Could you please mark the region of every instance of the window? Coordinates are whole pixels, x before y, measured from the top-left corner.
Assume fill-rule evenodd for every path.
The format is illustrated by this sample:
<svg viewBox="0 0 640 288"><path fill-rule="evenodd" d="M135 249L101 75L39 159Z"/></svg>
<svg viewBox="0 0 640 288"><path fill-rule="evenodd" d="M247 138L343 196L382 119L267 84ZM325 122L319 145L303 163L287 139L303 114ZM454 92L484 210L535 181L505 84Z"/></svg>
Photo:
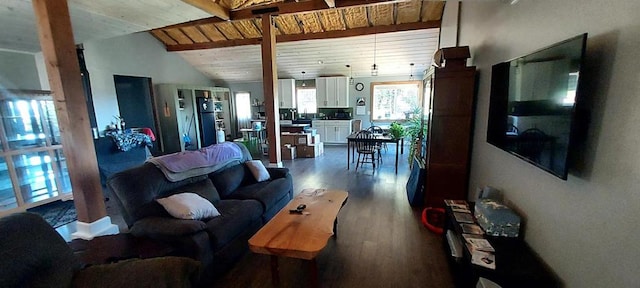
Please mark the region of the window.
<svg viewBox="0 0 640 288"><path fill-rule="evenodd" d="M298 113L316 113L317 111L316 92L316 88L297 88L296 91L297 105L297 109Z"/></svg>
<svg viewBox="0 0 640 288"><path fill-rule="evenodd" d="M250 122L251 118L251 110L250 97L250 93L246 92L237 92L235 94L236 108L238 124L238 128L250 128L251 124Z"/></svg>
<svg viewBox="0 0 640 288"><path fill-rule="evenodd" d="M371 121L382 121L386 122L395 121L401 121L409 119L416 108L421 107L421 81L407 81L403 82L372 82Z"/></svg>
<svg viewBox="0 0 640 288"><path fill-rule="evenodd" d="M47 91L5 91L0 92L0 138L4 142L0 144L0 211L4 212L52 198L60 198L71 191L71 187L66 163L60 142L60 132L57 121L53 99Z"/></svg>

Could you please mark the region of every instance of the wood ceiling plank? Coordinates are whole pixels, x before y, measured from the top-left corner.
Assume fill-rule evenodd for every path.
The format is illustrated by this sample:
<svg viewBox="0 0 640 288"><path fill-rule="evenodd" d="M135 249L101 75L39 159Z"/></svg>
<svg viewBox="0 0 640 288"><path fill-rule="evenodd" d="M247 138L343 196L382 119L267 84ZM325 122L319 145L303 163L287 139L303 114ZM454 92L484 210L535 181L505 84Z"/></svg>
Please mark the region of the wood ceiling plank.
<svg viewBox="0 0 640 288"><path fill-rule="evenodd" d="M280 15L295 13L301 13L321 10L332 9L328 7L324 0L308 0L310 1L290 2L279 2L271 4L259 6L252 9L246 9L231 11L231 19L236 20L250 18L255 18L254 10L273 8L277 8L279 16ZM335 3L336 7L334 8L356 7L360 6L381 5L398 2L407 0L340 0Z"/></svg>
<svg viewBox="0 0 640 288"><path fill-rule="evenodd" d="M396 23L398 24L416 22L420 21L421 11L421 5L423 1L419 0L412 0L414 1L401 2L397 4L397 10Z"/></svg>
<svg viewBox="0 0 640 288"><path fill-rule="evenodd" d="M369 18L371 22L374 26L379 26L390 25L394 24L394 4L386 4L384 5L376 5L368 7L369 11Z"/></svg>
<svg viewBox="0 0 640 288"><path fill-rule="evenodd" d="M150 31L153 36L157 39L163 43L167 46L171 45L175 45L178 44L175 40L168 36L163 30L158 29Z"/></svg>
<svg viewBox="0 0 640 288"><path fill-rule="evenodd" d="M231 40L244 39L244 38L235 27L231 22L220 22L215 24L214 24L218 29L227 39Z"/></svg>
<svg viewBox="0 0 640 288"><path fill-rule="evenodd" d="M430 22L420 22L391 25L372 27L364 27L345 30L341 30L313 33L301 34L281 35L277 36L277 42L280 43L307 40L328 39L348 37L375 34L395 32L440 28L440 21L432 21ZM182 51L228 47L242 45L254 45L260 42L252 41L241 41L235 40L233 41L225 41L205 43L201 43L186 45L175 45L167 47L167 51ZM257 39L241 39L244 40L259 40Z"/></svg>
<svg viewBox="0 0 640 288"><path fill-rule="evenodd" d="M443 12L444 10L445 2L425 1L422 6L421 17L423 22L432 21L441 21Z"/></svg>
<svg viewBox="0 0 640 288"><path fill-rule="evenodd" d="M185 27L181 29L186 35L196 43L201 43L210 42L210 40L196 27L198 26L193 26L189 27Z"/></svg>
<svg viewBox="0 0 640 288"><path fill-rule="evenodd" d="M315 14L316 13L305 13L303 14L299 14L297 15L298 19L302 22L303 27L302 28L305 34L314 33L318 33L323 32L323 30L320 22Z"/></svg>
<svg viewBox="0 0 640 288"><path fill-rule="evenodd" d="M318 14L321 22L326 31L344 30L346 29L346 25L343 19L342 12L340 9L331 9L327 10L319 11Z"/></svg>
<svg viewBox="0 0 640 288"><path fill-rule="evenodd" d="M416 30L439 28L440 23L433 21L431 22L421 22L390 25L371 27L353 28L353 29L333 31L329 31L321 33L300 34L292 35L282 35L277 38L277 42L288 42L306 40L339 38L373 34L380 33L385 33Z"/></svg>
<svg viewBox="0 0 640 288"><path fill-rule="evenodd" d="M207 37L213 41L224 41L229 40L212 24L206 24L204 25L199 25L199 26L201 30Z"/></svg>
<svg viewBox="0 0 640 288"><path fill-rule="evenodd" d="M280 31L284 34L298 34L302 33L302 29L300 27L298 23L298 21L293 14L289 14L285 15L281 15L276 17L275 18L276 25Z"/></svg>
<svg viewBox="0 0 640 288"><path fill-rule="evenodd" d="M178 28L173 28L171 29L165 29L164 32L166 33L172 38L180 44L184 45L187 44L193 44L194 42Z"/></svg>
<svg viewBox="0 0 640 288"><path fill-rule="evenodd" d="M367 13L367 7L354 7L352 8L347 8L343 9L343 13L345 18L346 25L349 29L354 28L358 28L370 26L369 25Z"/></svg>
<svg viewBox="0 0 640 288"><path fill-rule="evenodd" d="M263 34L259 31L257 29L254 25L253 19L246 19L248 20L237 21L233 21L231 22L235 27L244 37L245 38L261 38Z"/></svg>
<svg viewBox="0 0 640 288"><path fill-rule="evenodd" d="M221 6L213 1L209 0L181 0L186 3L202 10L206 12L223 20L229 20L230 18L229 9Z"/></svg>

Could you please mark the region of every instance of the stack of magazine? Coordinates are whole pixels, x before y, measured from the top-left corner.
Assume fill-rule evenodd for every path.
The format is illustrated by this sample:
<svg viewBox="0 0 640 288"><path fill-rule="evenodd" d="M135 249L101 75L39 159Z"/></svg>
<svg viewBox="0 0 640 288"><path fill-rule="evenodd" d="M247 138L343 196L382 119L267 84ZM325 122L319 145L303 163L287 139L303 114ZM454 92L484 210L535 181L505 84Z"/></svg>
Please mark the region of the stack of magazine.
<svg viewBox="0 0 640 288"><path fill-rule="evenodd" d="M445 200L445 204L453 210L453 215L456 221L460 226L464 240L466 246L471 255L471 262L476 265L490 269L495 269L495 258L494 249L488 240L484 238L484 232L480 226L476 224L475 219L471 213L467 202L463 200Z"/></svg>

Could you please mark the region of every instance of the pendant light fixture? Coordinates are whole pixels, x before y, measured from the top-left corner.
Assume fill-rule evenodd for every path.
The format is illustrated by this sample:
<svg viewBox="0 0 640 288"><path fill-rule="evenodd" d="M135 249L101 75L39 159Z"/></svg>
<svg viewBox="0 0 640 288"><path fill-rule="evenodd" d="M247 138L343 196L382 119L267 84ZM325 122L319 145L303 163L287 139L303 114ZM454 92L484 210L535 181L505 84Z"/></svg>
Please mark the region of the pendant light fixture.
<svg viewBox="0 0 640 288"><path fill-rule="evenodd" d="M349 68L350 72L349 70L349 85L354 85L354 81L355 82L353 77L352 76L352 69L351 65L347 64L346 67Z"/></svg>
<svg viewBox="0 0 640 288"><path fill-rule="evenodd" d="M307 72L303 71L301 72L302 74L302 85L300 86L305 87L306 87L305 78L305 73Z"/></svg>
<svg viewBox="0 0 640 288"><path fill-rule="evenodd" d="M414 63L410 63L410 76L409 80L412 81L414 80L413 73L413 69Z"/></svg>
<svg viewBox="0 0 640 288"><path fill-rule="evenodd" d="M378 67L376 63L376 50L377 38L377 34L374 33L374 59L373 64L371 67L371 76L377 76L378 74Z"/></svg>

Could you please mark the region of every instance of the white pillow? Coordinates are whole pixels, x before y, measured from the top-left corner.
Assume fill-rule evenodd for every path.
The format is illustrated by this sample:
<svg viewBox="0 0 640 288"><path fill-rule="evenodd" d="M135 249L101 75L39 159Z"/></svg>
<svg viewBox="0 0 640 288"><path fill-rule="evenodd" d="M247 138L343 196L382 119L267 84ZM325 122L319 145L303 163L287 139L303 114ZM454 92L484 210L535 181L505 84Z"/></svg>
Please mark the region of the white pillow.
<svg viewBox="0 0 640 288"><path fill-rule="evenodd" d="M259 160L251 160L244 163L248 166L248 167L252 173L256 181L260 182L265 181L270 179L270 176L263 163Z"/></svg>
<svg viewBox="0 0 640 288"><path fill-rule="evenodd" d="M195 193L182 193L178 194L175 194L166 198L156 199L157 202L162 205L171 216L181 219L194 219L196 220L215 217L220 215L219 211L214 206L211 202Z"/></svg>

